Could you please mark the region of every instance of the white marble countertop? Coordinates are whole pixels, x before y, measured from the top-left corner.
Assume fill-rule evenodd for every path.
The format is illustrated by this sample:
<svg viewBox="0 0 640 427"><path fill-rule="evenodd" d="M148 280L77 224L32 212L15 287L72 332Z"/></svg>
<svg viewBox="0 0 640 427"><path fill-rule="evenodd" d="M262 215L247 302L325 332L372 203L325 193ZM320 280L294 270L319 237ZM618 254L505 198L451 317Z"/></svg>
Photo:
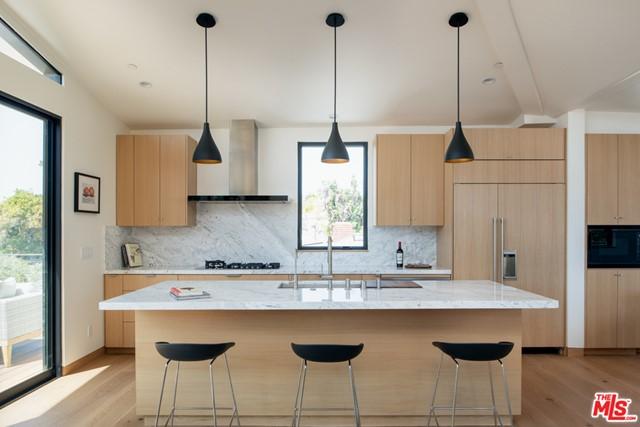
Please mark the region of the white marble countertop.
<svg viewBox="0 0 640 427"><path fill-rule="evenodd" d="M184 267L142 267L126 269L106 270L104 274L129 274L148 275L152 274L191 275L252 275L256 274L263 275L271 274L276 275L283 275L294 274L294 267L285 265L278 269L254 270L220 269L207 269L190 266ZM451 270L437 267L429 269L415 269L361 265L353 266L335 266L333 274L367 274L420 276L425 275L451 275ZM298 266L298 274L321 274L322 272L315 266Z"/></svg>
<svg viewBox="0 0 640 427"><path fill-rule="evenodd" d="M535 309L558 308L558 301L512 287L489 281L427 281L417 282L423 288L385 289L368 289L363 292L358 288L348 291L343 288L329 290L325 288L311 289L278 289L279 281L194 281L190 282L178 281L167 281L101 302L98 307L102 310L314 310L403 309ZM202 288L211 294L211 298L197 300L177 301L170 296L168 292L171 287L183 286L187 284Z"/></svg>

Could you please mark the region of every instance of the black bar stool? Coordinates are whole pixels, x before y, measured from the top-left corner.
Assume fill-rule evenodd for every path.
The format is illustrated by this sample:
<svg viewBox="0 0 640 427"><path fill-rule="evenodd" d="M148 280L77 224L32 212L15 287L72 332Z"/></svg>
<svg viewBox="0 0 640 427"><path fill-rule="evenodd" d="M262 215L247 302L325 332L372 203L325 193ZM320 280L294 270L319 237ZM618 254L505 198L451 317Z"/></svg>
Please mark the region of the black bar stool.
<svg viewBox="0 0 640 427"><path fill-rule="evenodd" d="M311 344L307 345L291 343L291 345L294 353L303 360L300 372L292 423L292 427L299 427L302 411L302 407L308 362L327 363L340 363L347 362L350 382L352 390L353 402L353 408L310 408L307 410L353 410L355 419L356 426L361 427L360 415L355 383L351 360L357 357L363 350L364 344L352 345Z"/></svg>
<svg viewBox="0 0 640 427"><path fill-rule="evenodd" d="M436 377L431 405L428 415L427 427L429 427L431 422L431 418L434 418L437 426L439 426L436 410L446 409L451 411L451 426L455 425L456 410L491 410L494 418L494 426L498 425L503 426L502 417L498 415L495 400L491 362L498 362L501 368L503 382L511 426L515 426L514 422L509 395L508 385L502 360L505 357L512 351L515 343L509 342L487 343L449 343L436 341L431 344L441 350L441 357ZM487 362L489 373L489 379L491 391L492 407L457 407L457 398L458 376L460 367L459 361ZM453 397L452 406L435 406L436 394L442 365L442 361L445 354L449 356L455 364L455 374L453 388Z"/></svg>
<svg viewBox="0 0 640 427"><path fill-rule="evenodd" d="M172 408L164 425L167 426L170 420L173 427L176 409L189 409L193 410L198 409L211 409L215 427L217 427L217 410L232 410L230 426L236 419L237 426L240 426L238 410L226 353L228 350L236 344L232 342L215 344L200 344L156 342L155 345L156 349L160 355L167 359L164 370L162 381L161 391L155 423L155 426L158 426L168 366L173 361L177 362L174 390ZM180 366L180 362L187 362L204 361L210 359L209 368L209 376L212 408L190 407L176 408L176 399ZM217 358L224 354L225 363L228 376L233 406L232 408L217 408L216 406L212 365Z"/></svg>

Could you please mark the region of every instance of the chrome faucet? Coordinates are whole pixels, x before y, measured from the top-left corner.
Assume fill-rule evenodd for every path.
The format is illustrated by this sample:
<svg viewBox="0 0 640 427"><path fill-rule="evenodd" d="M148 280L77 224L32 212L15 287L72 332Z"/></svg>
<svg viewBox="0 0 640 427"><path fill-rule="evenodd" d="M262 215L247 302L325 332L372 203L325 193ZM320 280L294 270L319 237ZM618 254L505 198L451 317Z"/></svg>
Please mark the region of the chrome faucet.
<svg viewBox="0 0 640 427"><path fill-rule="evenodd" d="M328 270L326 275L321 275L321 279L328 280L328 285L329 289L333 289L333 246L332 237L328 235L327 246L327 264Z"/></svg>
<svg viewBox="0 0 640 427"><path fill-rule="evenodd" d="M293 283L293 287L294 289L298 289L299 282L297 264L298 264L298 260L299 250L296 248L294 251L294 268Z"/></svg>

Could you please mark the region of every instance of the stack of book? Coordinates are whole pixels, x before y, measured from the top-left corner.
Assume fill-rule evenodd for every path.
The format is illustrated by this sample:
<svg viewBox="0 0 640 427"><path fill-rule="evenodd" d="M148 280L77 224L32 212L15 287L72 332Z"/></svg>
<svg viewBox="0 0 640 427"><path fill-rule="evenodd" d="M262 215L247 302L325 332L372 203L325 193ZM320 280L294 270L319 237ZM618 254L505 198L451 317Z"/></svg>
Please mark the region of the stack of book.
<svg viewBox="0 0 640 427"><path fill-rule="evenodd" d="M207 292L199 288L189 287L172 287L169 292L172 297L177 300L190 300L197 299L210 298L210 294Z"/></svg>

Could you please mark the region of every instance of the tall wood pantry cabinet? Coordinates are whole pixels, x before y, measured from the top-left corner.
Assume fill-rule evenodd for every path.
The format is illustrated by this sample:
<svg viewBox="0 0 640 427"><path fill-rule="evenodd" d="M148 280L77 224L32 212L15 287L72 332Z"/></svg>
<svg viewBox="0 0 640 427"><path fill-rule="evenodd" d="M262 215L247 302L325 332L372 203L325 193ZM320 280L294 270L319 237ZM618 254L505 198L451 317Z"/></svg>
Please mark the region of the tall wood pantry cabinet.
<svg viewBox="0 0 640 427"><path fill-rule="evenodd" d="M477 159L472 162L445 166L445 211L444 226L438 230L438 265L452 267L454 279L481 279L492 280L559 300L560 309L523 310L523 347L565 347L565 227L566 199L565 176L565 129L485 129L472 128L464 131ZM452 138L450 134L444 137L446 142Z"/></svg>
<svg viewBox="0 0 640 427"><path fill-rule="evenodd" d="M116 141L116 224L120 226L184 226L195 225L196 207L195 202L188 202L188 195L197 193L196 165L191 161L196 142L187 135L118 135Z"/></svg>

